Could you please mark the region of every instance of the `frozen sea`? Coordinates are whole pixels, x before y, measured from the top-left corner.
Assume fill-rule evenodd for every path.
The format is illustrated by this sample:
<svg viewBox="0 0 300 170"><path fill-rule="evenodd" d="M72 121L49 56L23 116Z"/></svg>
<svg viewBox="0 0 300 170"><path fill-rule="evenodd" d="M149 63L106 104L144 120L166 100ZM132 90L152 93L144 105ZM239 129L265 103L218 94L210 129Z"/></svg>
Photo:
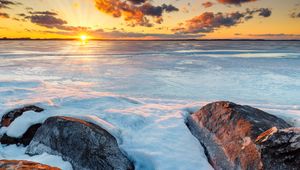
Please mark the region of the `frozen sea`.
<svg viewBox="0 0 300 170"><path fill-rule="evenodd" d="M0 115L13 108L29 104L35 104L47 109L43 114L29 112L20 117L10 128L0 130L16 137L22 135L29 125L37 122L44 121L47 117L55 115L64 115L77 117L91 121L107 129L116 137L121 148L134 162L137 169L177 170L201 169L212 169L205 157L202 147L185 126L185 117L191 112L210 102L221 100L227 100L241 104L247 104L261 109L284 119L295 126L300 126L300 42L294 41L147 41L90 41L85 43L74 41L0 41ZM60 167L64 169L71 169L70 164L57 157L45 154L32 157L23 154L26 148L14 146L0 146L0 159L24 159L37 161Z"/></svg>

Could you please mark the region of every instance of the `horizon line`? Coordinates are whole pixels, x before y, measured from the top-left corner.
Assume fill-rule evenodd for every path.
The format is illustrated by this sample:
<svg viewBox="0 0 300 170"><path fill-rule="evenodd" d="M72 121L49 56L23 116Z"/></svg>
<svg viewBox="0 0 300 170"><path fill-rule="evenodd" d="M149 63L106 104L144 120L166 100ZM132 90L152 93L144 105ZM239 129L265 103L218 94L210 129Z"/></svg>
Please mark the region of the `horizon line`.
<svg viewBox="0 0 300 170"><path fill-rule="evenodd" d="M123 38L91 38L86 41L300 41L300 39L260 39L242 38L238 39L236 38L212 39L192 39L185 38L187 39L175 39L177 38L171 39L141 39ZM76 38L30 38L26 37L18 38L12 38L2 37L1 39L0 37L0 41L7 40L48 40L67 41L80 41L80 39Z"/></svg>

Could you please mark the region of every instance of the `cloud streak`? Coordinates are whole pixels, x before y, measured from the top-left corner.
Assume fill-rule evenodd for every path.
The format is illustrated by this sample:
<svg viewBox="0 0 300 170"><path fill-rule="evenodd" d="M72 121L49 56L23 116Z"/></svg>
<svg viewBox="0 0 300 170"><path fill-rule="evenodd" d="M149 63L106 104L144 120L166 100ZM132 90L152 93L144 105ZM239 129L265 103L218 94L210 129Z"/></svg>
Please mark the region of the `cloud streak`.
<svg viewBox="0 0 300 170"><path fill-rule="evenodd" d="M44 27L52 29L55 28L60 30L71 31L81 31L90 29L87 27L76 27L67 25L68 23L68 22L58 17L58 14L54 12L48 11L29 11L28 14L24 14L24 13L17 15L23 18L22 20L29 21L34 24Z"/></svg>
<svg viewBox="0 0 300 170"><path fill-rule="evenodd" d="M15 5L21 5L21 3L16 2L8 0L0 0L0 9L3 8L10 8L10 6Z"/></svg>
<svg viewBox="0 0 300 170"><path fill-rule="evenodd" d="M205 36L204 34L174 34L154 33L144 33L132 32L128 32L122 29L119 30L115 28L113 29L108 30L100 29L91 29L85 30L85 33L94 38L107 39L121 39L119 40L126 39L145 39L150 40L157 39L155 40L164 39L196 39ZM37 32L45 34L53 34L69 36L77 36L81 32L74 30L67 30L69 31L63 30L45 30L47 31L41 30L37 30L29 29L28 32Z"/></svg>
<svg viewBox="0 0 300 170"><path fill-rule="evenodd" d="M223 4L239 5L241 5L243 3L254 2L258 0L219 0L217 1Z"/></svg>
<svg viewBox="0 0 300 170"><path fill-rule="evenodd" d="M291 40L289 39L295 40L300 38L300 34L284 34L286 33L272 34L269 33L265 34L238 34L238 33L234 35L239 36L245 37L246 36L247 38L250 37L262 39L274 39L274 40L278 39L282 39Z"/></svg>
<svg viewBox="0 0 300 170"><path fill-rule="evenodd" d="M16 2L8 0L0 0L0 9L10 9L10 6L17 5L21 5L21 3ZM10 18L9 14L4 12L1 12L0 10L0 18Z"/></svg>
<svg viewBox="0 0 300 170"><path fill-rule="evenodd" d="M4 13L0 12L0 18L9 18L9 15L6 13Z"/></svg>

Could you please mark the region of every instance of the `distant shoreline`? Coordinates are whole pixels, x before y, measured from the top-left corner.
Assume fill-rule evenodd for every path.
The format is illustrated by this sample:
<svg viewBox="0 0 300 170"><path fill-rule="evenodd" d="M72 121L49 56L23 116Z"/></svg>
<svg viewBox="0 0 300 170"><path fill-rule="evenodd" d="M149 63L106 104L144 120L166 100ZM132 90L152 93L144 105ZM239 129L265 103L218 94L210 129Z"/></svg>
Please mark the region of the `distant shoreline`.
<svg viewBox="0 0 300 170"><path fill-rule="evenodd" d="M273 39L275 40L269 39L90 39L87 41L300 41L300 39ZM57 38L43 39L25 38L0 38L0 41L13 41L17 40L28 41L80 41L80 39L74 38Z"/></svg>

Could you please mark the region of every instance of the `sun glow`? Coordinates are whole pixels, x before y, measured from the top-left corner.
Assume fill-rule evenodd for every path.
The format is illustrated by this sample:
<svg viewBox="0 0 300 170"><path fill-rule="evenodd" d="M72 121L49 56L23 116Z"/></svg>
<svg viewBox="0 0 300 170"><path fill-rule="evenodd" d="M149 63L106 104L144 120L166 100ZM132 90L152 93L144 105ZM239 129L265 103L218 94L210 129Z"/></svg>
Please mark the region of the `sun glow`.
<svg viewBox="0 0 300 170"><path fill-rule="evenodd" d="M89 38L85 35L81 35L80 37L81 41L85 41Z"/></svg>

